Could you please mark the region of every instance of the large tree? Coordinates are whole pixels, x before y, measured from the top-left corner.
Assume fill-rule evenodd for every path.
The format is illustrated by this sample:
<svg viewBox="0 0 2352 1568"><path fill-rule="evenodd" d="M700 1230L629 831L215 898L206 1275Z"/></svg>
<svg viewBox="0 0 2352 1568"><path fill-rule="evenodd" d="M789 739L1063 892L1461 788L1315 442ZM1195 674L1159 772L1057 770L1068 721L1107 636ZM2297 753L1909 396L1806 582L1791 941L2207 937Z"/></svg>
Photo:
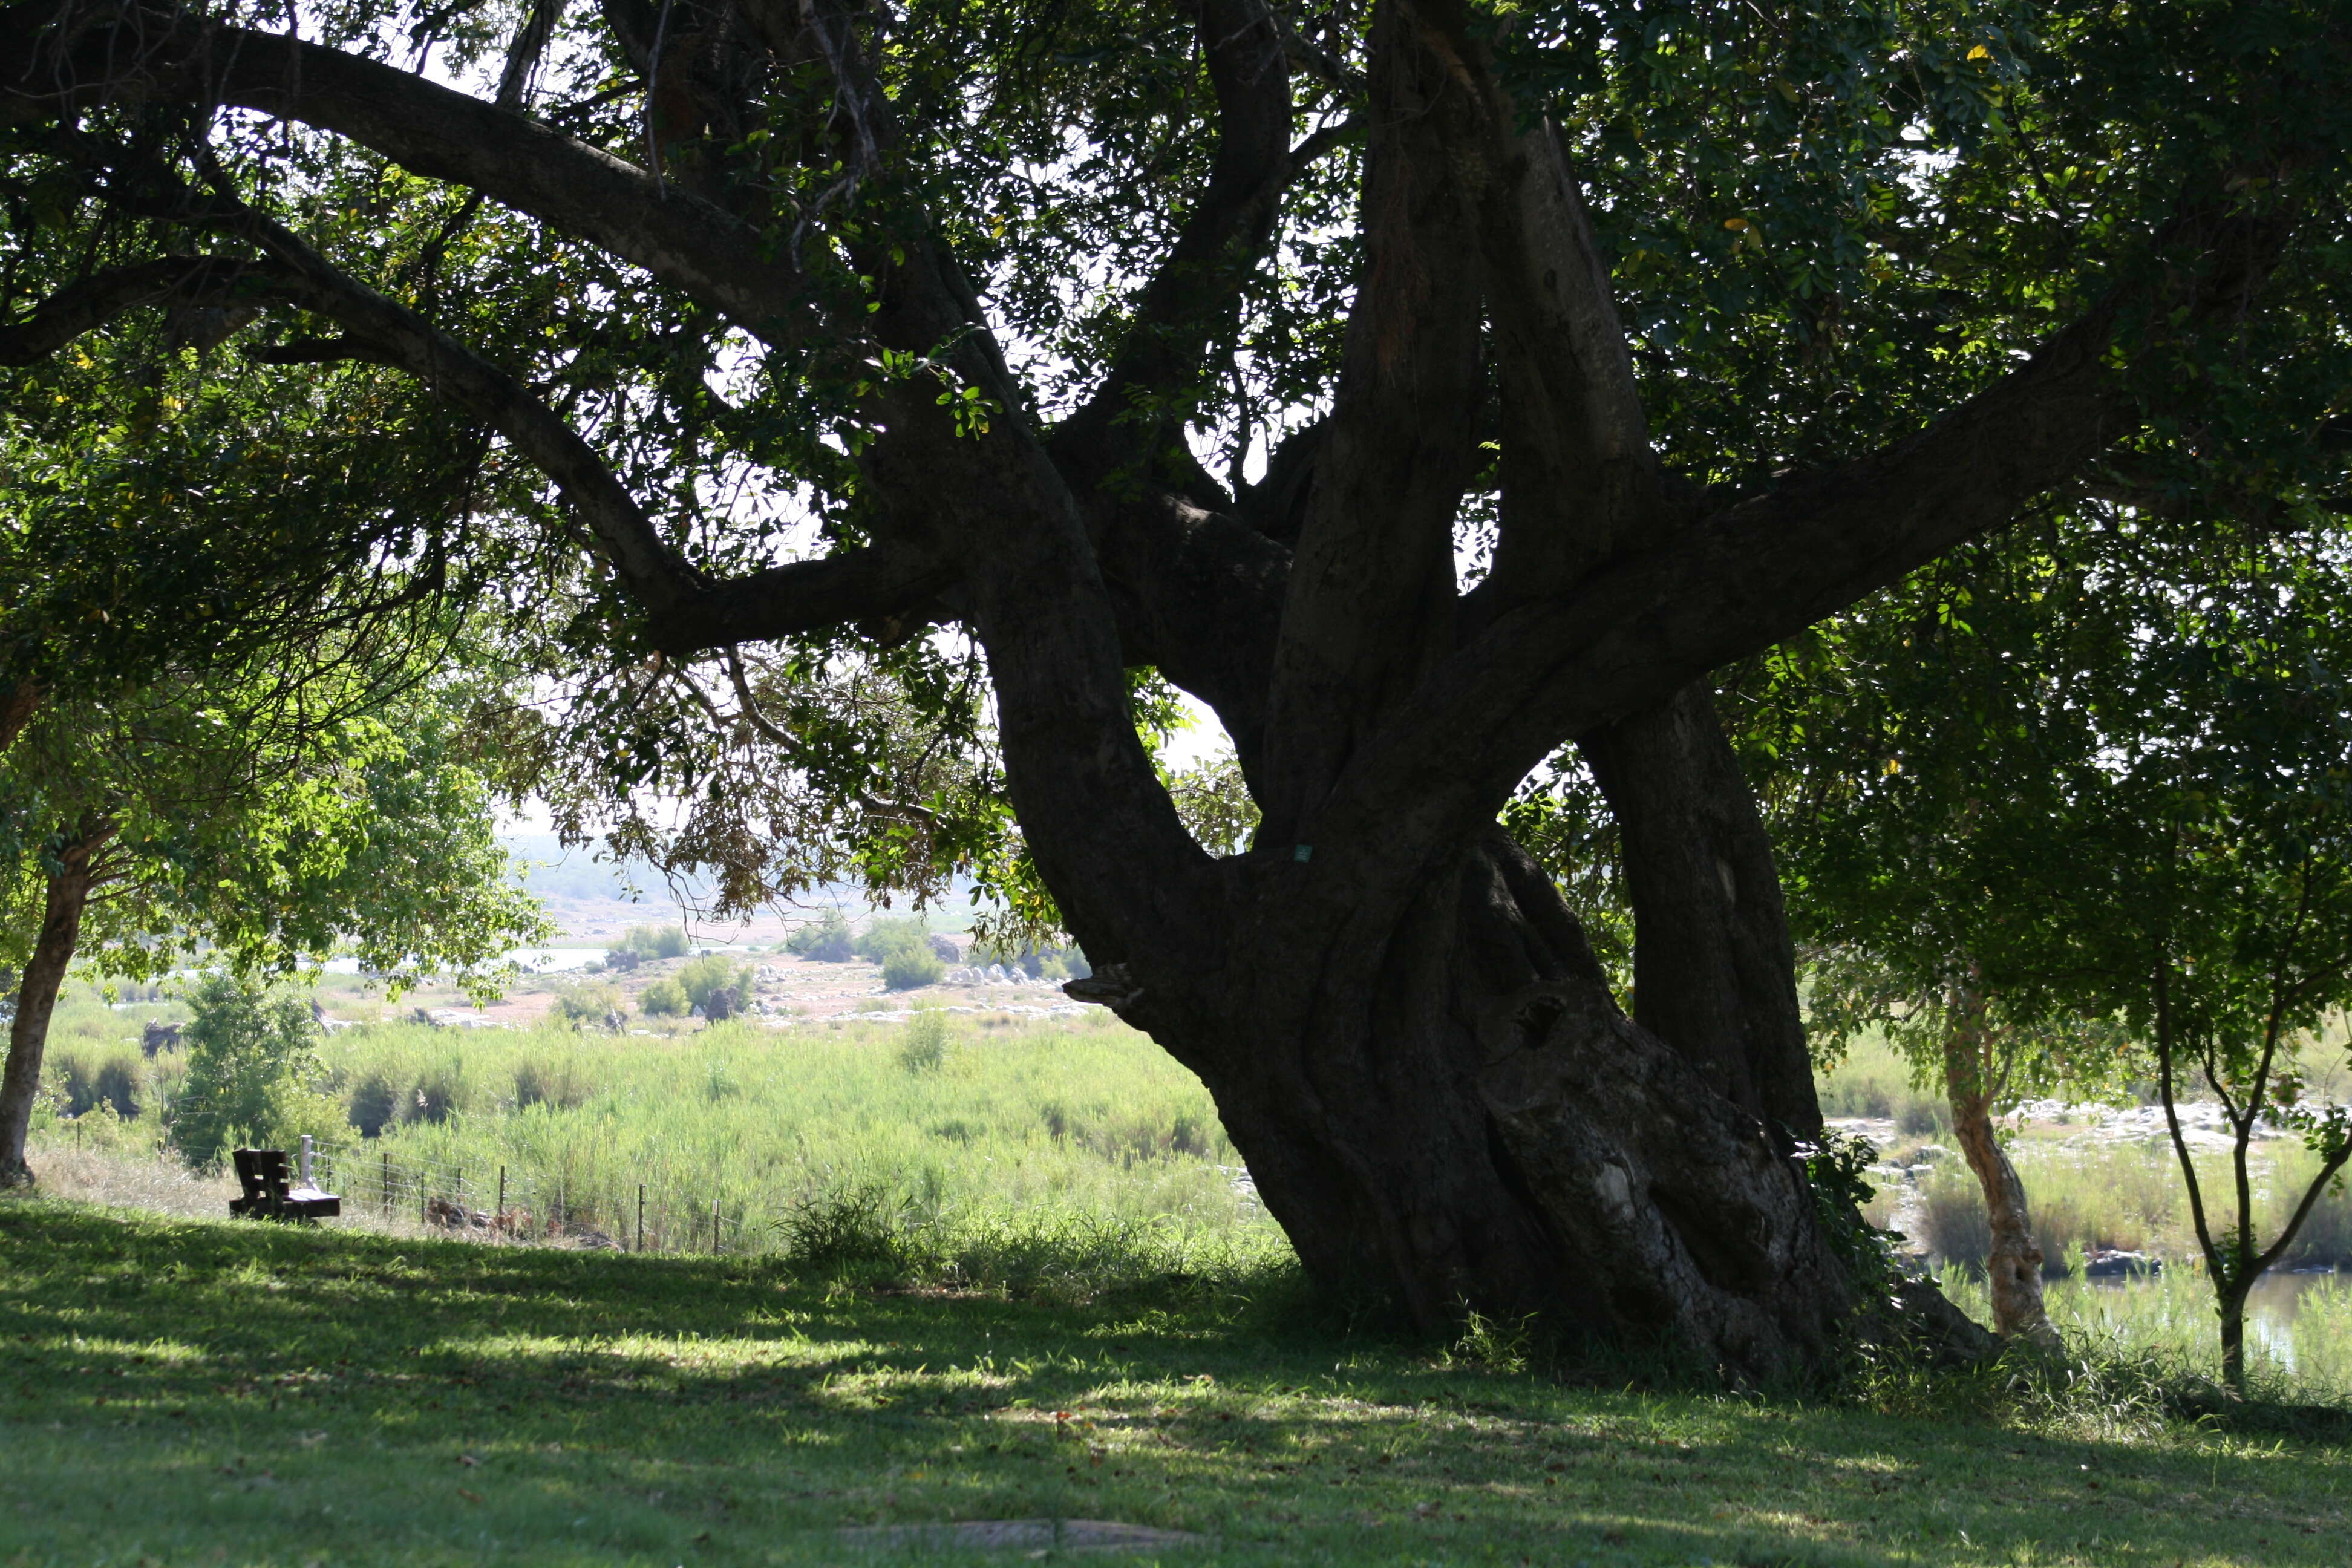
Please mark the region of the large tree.
<svg viewBox="0 0 2352 1568"><path fill-rule="evenodd" d="M1522 8L1422 0L1297 13L1240 0L997 7L667 0L424 9L404 26L370 3L284 9L43 0L0 11L11 161L79 245L27 237L58 289L10 307L0 357L27 364L135 306L267 308L268 352L352 356L411 373L542 473L583 552L566 645L605 659L604 758L616 781L648 777L662 676L801 779L833 779L888 843L972 854L952 800L887 798L843 758L838 724L778 722L767 703L861 658L893 670L954 742L985 742L1018 824L1016 890L1096 961L1087 987L1198 1071L1311 1274L1439 1327L1468 1309L1599 1334L1660 1333L1741 1373L1811 1362L1836 1339L1855 1300L1793 1153L1818 1130L1770 847L1710 704L1707 674L1851 603L2092 468L2113 446L2262 371L2232 358L2274 272L2341 216L2347 37L2324 4L2032 8L1962 1L1842 9L1633 4ZM1582 748L1617 819L1637 932L1635 1013L1622 1015L1573 910L1496 817L1523 776L1568 742ZM1213 856L1187 833L1138 731L1137 671L1190 691L1223 721L1262 818L1249 853ZM796 559L771 526L793 507L816 521ZM954 679L956 642L970 639L987 689Z"/></svg>

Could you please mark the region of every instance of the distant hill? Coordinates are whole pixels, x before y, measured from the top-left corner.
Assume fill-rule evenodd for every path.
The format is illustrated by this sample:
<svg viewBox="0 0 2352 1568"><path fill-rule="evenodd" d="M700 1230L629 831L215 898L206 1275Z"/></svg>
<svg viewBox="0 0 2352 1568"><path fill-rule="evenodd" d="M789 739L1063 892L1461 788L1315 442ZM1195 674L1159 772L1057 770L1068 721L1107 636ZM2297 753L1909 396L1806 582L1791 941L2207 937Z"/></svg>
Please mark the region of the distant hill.
<svg viewBox="0 0 2352 1568"><path fill-rule="evenodd" d="M593 847L566 849L553 834L501 834L500 841L518 862L514 879L542 898L609 900L632 899L657 906L673 901L670 881L642 858L616 863ZM682 887L688 897L700 896L704 884L689 879Z"/></svg>
<svg viewBox="0 0 2352 1568"><path fill-rule="evenodd" d="M677 886L642 858L616 863L593 847L565 849L555 834L509 833L499 838L518 862L513 879L548 906L549 914L570 935L603 940L631 925L666 921L707 895L709 884L700 879L683 879ZM868 914L862 894L847 885L810 889L799 902L803 912L836 907L856 922ZM959 877L935 909L934 930L961 929L960 921L968 918L969 879ZM770 910L753 917L745 926L785 923L759 940L771 940L805 914Z"/></svg>

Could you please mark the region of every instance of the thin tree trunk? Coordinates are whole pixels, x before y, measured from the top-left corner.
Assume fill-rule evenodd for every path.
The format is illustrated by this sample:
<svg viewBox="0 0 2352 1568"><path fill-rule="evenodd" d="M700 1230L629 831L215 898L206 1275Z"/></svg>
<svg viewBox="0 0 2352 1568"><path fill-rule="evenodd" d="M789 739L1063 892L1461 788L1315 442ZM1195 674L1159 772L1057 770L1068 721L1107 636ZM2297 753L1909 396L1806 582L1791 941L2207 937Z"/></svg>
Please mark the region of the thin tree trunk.
<svg viewBox="0 0 2352 1568"><path fill-rule="evenodd" d="M0 690L0 752L4 752L10 747L38 708L42 691L38 683L27 679L19 679Z"/></svg>
<svg viewBox="0 0 2352 1568"><path fill-rule="evenodd" d="M2222 1376L2233 1393L2243 1395L2246 1384L2245 1352L2244 1342L2247 1289L2242 1286L2220 1292L2219 1300Z"/></svg>
<svg viewBox="0 0 2352 1568"><path fill-rule="evenodd" d="M85 826L79 840L66 847L47 879L43 923L21 978L5 1073L0 1073L0 1187L29 1186L34 1178L24 1153L32 1110L37 1094L47 1029L64 977L78 945L82 916L94 883L90 859L112 834L112 825Z"/></svg>
<svg viewBox="0 0 2352 1568"><path fill-rule="evenodd" d="M1619 826L1622 865L1636 923L1633 1017L1704 1073L1712 1088L1758 1118L1784 1151L1820 1136L1822 1122L1794 977L1794 955L1769 837L1705 687L1694 684L1661 706L1586 736L1580 744Z"/></svg>
<svg viewBox="0 0 2352 1568"><path fill-rule="evenodd" d="M2032 1237L2026 1196L2021 1179L2000 1144L1992 1118L1993 1091L1990 1041L1981 999L1967 996L1943 1038L1944 1060L1948 1102L1957 1141L1982 1191L1990 1224L1990 1246L1987 1259L1988 1284L1998 1333L2054 1349L2061 1342L2046 1314L2041 1279L2044 1255Z"/></svg>

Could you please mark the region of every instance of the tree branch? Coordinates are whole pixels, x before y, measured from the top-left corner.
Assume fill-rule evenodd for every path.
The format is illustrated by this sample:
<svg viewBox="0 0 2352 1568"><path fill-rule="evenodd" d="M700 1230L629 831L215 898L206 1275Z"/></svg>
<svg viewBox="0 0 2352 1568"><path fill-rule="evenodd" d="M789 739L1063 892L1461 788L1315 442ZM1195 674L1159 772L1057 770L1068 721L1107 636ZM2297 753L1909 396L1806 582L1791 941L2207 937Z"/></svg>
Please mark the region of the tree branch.
<svg viewBox="0 0 2352 1568"><path fill-rule="evenodd" d="M1197 29L1217 103L1217 143L1209 183L1139 301L1136 314L1100 387L1055 432L1049 447L1086 489L1114 468L1149 464L1162 419L1139 416L1143 406L1157 403L1198 379L1208 348L1236 314L1242 290L1264 257L1295 163L1289 141L1293 107L1283 41L1271 14L1255 0L1199 0ZM1320 142L1312 137L1300 150L1319 157L1337 137Z"/></svg>
<svg viewBox="0 0 2352 1568"><path fill-rule="evenodd" d="M1630 536L1656 527L1662 499L1658 471L1608 272L1556 127L1546 120L1522 129L1526 118L1496 80L1486 49L1459 0L1411 0L1421 40L1444 61L1468 108L1454 152L1465 171L1464 199L1475 216L1500 390L1502 493L1498 540L1481 599L1503 602L1563 591Z"/></svg>
<svg viewBox="0 0 2352 1568"><path fill-rule="evenodd" d="M1260 796L1269 842L1286 842L1318 812L1334 780L1380 721L1452 647L1456 601L1452 527L1475 462L1475 426L1485 399L1478 270L1452 153L1470 106L1438 56L1423 46L1399 0L1383 0L1374 16L1363 215L1368 269L1351 312L1339 386L1290 574L1267 706L1268 760Z"/></svg>
<svg viewBox="0 0 2352 1568"><path fill-rule="evenodd" d="M74 12L70 33L57 34L54 7L25 3L0 12L0 37L24 40L19 67L0 77L0 123L27 123L73 114L127 92L243 108L306 123L346 137L425 175L467 185L603 248L714 304L747 331L771 343L793 341L809 300L810 282L787 255L751 225L672 185L664 191L646 171L529 119L382 64L299 39L205 22L185 11L133 4Z"/></svg>
<svg viewBox="0 0 2352 1568"><path fill-rule="evenodd" d="M526 20L510 45L496 95L496 106L502 110L522 110L546 47L561 20L565 0L531 0Z"/></svg>
<svg viewBox="0 0 2352 1568"><path fill-rule="evenodd" d="M232 283L246 265L236 258L206 256L166 257L97 273L48 297L24 318L0 324L0 365L21 366L38 363L74 340L135 307L215 294Z"/></svg>
<svg viewBox="0 0 2352 1568"><path fill-rule="evenodd" d="M2113 351L2126 320L2153 353L2211 322L2232 321L2283 252L2291 224L2211 202L2185 200L2181 214L2156 237L2156 258L2011 373L1917 434L1832 472L1803 476L1657 540L1640 541L1566 595L1507 609L1434 672L1352 762L1333 795L1324 836L1377 847L1374 856L1419 856L1419 846L1459 842L1559 741L1663 700L1680 684L1787 637L1887 584L1967 538L2003 523L2032 498L2075 475L2139 417L2134 393Z"/></svg>

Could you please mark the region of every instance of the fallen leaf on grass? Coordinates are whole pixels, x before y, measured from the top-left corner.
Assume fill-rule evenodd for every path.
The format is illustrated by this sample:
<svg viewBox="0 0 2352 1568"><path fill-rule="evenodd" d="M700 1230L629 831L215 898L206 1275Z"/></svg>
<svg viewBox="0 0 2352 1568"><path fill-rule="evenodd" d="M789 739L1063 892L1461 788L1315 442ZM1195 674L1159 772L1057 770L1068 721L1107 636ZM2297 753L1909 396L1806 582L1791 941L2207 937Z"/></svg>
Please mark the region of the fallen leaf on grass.
<svg viewBox="0 0 2352 1568"><path fill-rule="evenodd" d="M480 1495L467 1489L457 1488L457 1495L467 1501L478 1504L484 1500Z"/></svg>

